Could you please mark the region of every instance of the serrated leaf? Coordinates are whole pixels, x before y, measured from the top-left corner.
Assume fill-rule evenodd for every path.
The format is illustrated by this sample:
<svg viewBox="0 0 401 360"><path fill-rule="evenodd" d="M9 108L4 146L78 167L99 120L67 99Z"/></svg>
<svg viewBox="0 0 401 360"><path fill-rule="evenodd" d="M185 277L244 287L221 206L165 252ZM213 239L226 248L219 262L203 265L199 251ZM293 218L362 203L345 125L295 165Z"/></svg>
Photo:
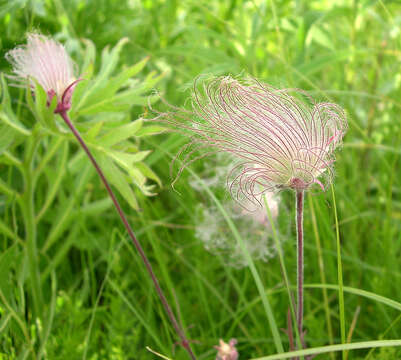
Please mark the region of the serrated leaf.
<svg viewBox="0 0 401 360"><path fill-rule="evenodd" d="M141 171L143 175L150 179L155 181L159 186L160 187L162 187L162 183L161 180L153 171L148 165L142 162L138 162L140 163L135 164L135 168L136 167Z"/></svg>
<svg viewBox="0 0 401 360"><path fill-rule="evenodd" d="M109 91L108 87L100 89L99 92L93 93L92 97L86 99L85 104L83 104L79 110L80 115L89 115L101 112L109 112L126 111L133 105L140 105L144 106L154 102L159 98L158 95L146 96L142 96L148 91L153 88L155 84L163 78L164 74L156 75L156 72L151 72L145 79L144 81L138 84L137 82L133 83L129 89L112 94Z"/></svg>
<svg viewBox="0 0 401 360"><path fill-rule="evenodd" d="M92 76L96 54L96 49L94 43L89 39L82 39L82 41L85 45L84 60L82 67L82 76L86 79L90 79Z"/></svg>
<svg viewBox="0 0 401 360"><path fill-rule="evenodd" d="M134 163L142 161L146 156L148 156L151 151L149 150L144 151L140 151L134 154L131 154L119 151L111 150L107 149L107 154L111 157L121 166L128 170L132 167Z"/></svg>
<svg viewBox="0 0 401 360"><path fill-rule="evenodd" d="M96 123L87 131L85 135L85 139L89 142L93 142L95 139L99 134L104 124L104 122L102 121L97 123Z"/></svg>
<svg viewBox="0 0 401 360"><path fill-rule="evenodd" d="M135 135L141 128L143 123L143 119L139 119L135 121L125 125L120 126L109 131L98 140L100 144L105 147L109 147L114 145Z"/></svg>
<svg viewBox="0 0 401 360"><path fill-rule="evenodd" d="M146 185L147 179L145 175L143 174L141 170L137 165L141 164L143 163L138 163L134 165L136 166L131 167L128 172L129 174L134 180L136 184L140 189L146 196L153 196L157 194L151 190L155 189L155 185Z"/></svg>
<svg viewBox="0 0 401 360"><path fill-rule="evenodd" d="M112 160L103 155L98 153L99 161L104 172L107 178L111 183L113 185L129 204L131 207L137 210L139 207L136 198L132 189L126 179L126 175L114 164Z"/></svg>
<svg viewBox="0 0 401 360"><path fill-rule="evenodd" d="M104 90L110 93L114 93L122 86L127 82L127 80L131 78L141 71L145 66L149 59L149 57L144 58L144 59L130 67L124 70L119 74L108 82L107 88Z"/></svg>
<svg viewBox="0 0 401 360"><path fill-rule="evenodd" d="M136 166L132 166L128 171L129 175L133 178L135 182L141 189L143 192L143 187L145 186L146 182L146 177Z"/></svg>
<svg viewBox="0 0 401 360"><path fill-rule="evenodd" d="M101 66L99 73L99 79L100 81L110 75L114 70L118 62L120 52L122 48L129 40L125 37L120 40L110 52L109 50L109 46L107 46L103 49L101 57L102 57Z"/></svg>
<svg viewBox="0 0 401 360"><path fill-rule="evenodd" d="M108 45L103 49L102 54L101 67L99 73L91 84L88 85L88 90L81 96L76 104L74 109L74 113L79 112L79 109L83 107L90 97L94 96L98 90L102 89L106 84L108 80L108 76L113 72L118 62L119 54L123 46L128 42L128 38L122 38L117 44L110 52Z"/></svg>
<svg viewBox="0 0 401 360"><path fill-rule="evenodd" d="M162 133L163 132L167 130L165 127L157 125L150 125L142 127L136 134L136 137L142 137L149 136Z"/></svg>

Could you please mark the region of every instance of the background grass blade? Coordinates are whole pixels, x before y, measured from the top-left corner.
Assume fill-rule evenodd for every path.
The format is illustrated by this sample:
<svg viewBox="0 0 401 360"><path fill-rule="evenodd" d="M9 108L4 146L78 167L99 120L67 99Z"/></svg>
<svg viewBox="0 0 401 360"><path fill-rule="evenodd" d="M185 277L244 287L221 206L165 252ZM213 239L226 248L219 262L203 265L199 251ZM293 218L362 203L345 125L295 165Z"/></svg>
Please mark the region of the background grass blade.
<svg viewBox="0 0 401 360"><path fill-rule="evenodd" d="M330 352L351 350L362 349L367 349L375 347L388 347L401 346L401 340L380 340L378 341L371 341L361 342L346 344L330 345L322 347L317 347L299 351L287 352L287 353L269 356L258 358L250 359L253 360L273 360L290 359L299 356L315 355L322 354Z"/></svg>

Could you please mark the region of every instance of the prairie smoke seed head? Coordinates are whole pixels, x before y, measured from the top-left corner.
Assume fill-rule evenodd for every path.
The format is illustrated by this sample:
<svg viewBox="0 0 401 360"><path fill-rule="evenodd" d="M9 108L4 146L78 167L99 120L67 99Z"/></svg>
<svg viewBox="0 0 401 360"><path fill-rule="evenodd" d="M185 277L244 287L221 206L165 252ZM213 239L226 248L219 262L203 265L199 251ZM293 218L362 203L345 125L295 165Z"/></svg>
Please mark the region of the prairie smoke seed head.
<svg viewBox="0 0 401 360"><path fill-rule="evenodd" d="M239 81L230 77L218 77L200 86L195 83L192 99L192 111L179 111L160 115L164 120L173 124L191 136L191 140L178 154L182 159L183 165L178 174L188 165L197 159L218 152L226 152L237 158L228 176L228 186L234 198L238 200L245 199L256 201L263 192L289 188L296 190L304 190L315 184L324 190L324 186L320 179L323 174L329 182L332 177L332 165L334 161L334 150L340 145L347 128L346 116L344 110L336 104L328 103L316 103L306 92L296 89L279 90L253 79Z"/></svg>
<svg viewBox="0 0 401 360"><path fill-rule="evenodd" d="M32 33L27 35L27 44L24 46L17 47L6 54L6 59L12 64L14 75L8 77L16 81L21 85L29 81L32 88L34 84L32 80L34 79L41 85L48 95L48 106L56 95L57 101L56 113L69 110L71 106L71 99L74 88L78 80L74 76L73 63L62 44L41 34Z"/></svg>

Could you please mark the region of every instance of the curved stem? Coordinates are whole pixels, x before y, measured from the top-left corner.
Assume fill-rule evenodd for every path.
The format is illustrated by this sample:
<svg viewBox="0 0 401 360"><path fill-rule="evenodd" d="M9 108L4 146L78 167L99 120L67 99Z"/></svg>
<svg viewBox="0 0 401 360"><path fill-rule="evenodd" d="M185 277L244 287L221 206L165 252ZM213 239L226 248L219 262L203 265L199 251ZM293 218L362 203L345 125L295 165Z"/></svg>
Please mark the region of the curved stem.
<svg viewBox="0 0 401 360"><path fill-rule="evenodd" d="M296 193L296 216L297 238L297 324L299 333L302 341L303 341L303 295L304 265L303 234L303 214L304 194L304 190L298 190Z"/></svg>
<svg viewBox="0 0 401 360"><path fill-rule="evenodd" d="M156 276L148 259L145 254L143 249L139 242L136 238L124 212L121 207L104 174L78 131L74 126L68 116L66 111L62 111L59 113L74 135L89 158L96 170L113 202L116 209L132 241L140 256L156 289L156 291L169 318L176 332L180 338L181 344L188 353L192 360L197 360L184 333L180 327L164 294L160 286Z"/></svg>

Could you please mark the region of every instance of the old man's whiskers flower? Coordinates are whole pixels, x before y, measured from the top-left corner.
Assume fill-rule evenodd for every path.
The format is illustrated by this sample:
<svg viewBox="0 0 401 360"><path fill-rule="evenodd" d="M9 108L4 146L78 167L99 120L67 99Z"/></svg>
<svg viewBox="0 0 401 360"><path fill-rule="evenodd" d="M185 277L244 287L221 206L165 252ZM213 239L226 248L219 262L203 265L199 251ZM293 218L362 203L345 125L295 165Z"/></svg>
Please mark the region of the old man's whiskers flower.
<svg viewBox="0 0 401 360"><path fill-rule="evenodd" d="M171 308L160 286L156 276L148 259L140 243L136 238L127 218L102 170L82 137L71 121L67 113L71 106L71 98L73 90L77 82L73 76L73 70L72 61L62 45L54 40L38 34L28 34L28 44L24 47L19 47L8 52L6 57L14 67L15 76L10 76L20 84L29 81L32 87L34 78L47 93L47 105L49 106L54 96L57 96L57 106L54 112L59 114L74 135L94 166L110 197L120 217L150 276L163 306L176 332L180 339L180 343L185 349L192 360L196 358L184 333L177 321Z"/></svg>
<svg viewBox="0 0 401 360"><path fill-rule="evenodd" d="M302 338L303 304L303 210L304 191L315 185L324 190L326 183L330 182L333 176L332 167L334 160L333 151L340 145L347 128L346 116L342 108L333 103L317 103L304 91L295 89L279 90L255 80L239 81L230 77L219 77L199 86L195 83L192 99L192 111L179 111L159 115L162 119L175 125L185 133L190 134L191 140L176 157L181 157L183 165L177 176L190 163L205 156L218 152L227 152L237 159L227 177L229 189L235 200L260 202L260 196L266 192L284 189L292 189L296 192L297 250L297 326Z"/></svg>
<svg viewBox="0 0 401 360"><path fill-rule="evenodd" d="M241 82L229 77L221 77L213 80L199 90L196 86L193 95L193 116L189 124L180 124L181 128L189 130L195 135L183 151L184 164L194 161L192 155L199 151L212 148L216 151L222 151L230 153L236 157L239 163L230 172L230 188L235 198L254 198L262 192L286 188L292 188L296 190L304 190L315 184L324 187L319 177L325 174L326 179L332 176L333 151L340 143L346 128L345 114L338 105L327 103L315 104L305 92L298 90L278 90L255 80ZM188 114L182 113L178 115L186 116Z"/></svg>
<svg viewBox="0 0 401 360"><path fill-rule="evenodd" d="M32 33L27 35L27 44L9 51L6 55L6 59L12 64L15 75L8 76L23 85L28 81L34 86L33 78L41 85L48 95L48 105L51 102L53 97L57 96L57 106L55 112L59 112L69 110L71 106L71 99L74 88L79 79L77 80L74 75L74 65L63 45L55 41L40 34Z"/></svg>

